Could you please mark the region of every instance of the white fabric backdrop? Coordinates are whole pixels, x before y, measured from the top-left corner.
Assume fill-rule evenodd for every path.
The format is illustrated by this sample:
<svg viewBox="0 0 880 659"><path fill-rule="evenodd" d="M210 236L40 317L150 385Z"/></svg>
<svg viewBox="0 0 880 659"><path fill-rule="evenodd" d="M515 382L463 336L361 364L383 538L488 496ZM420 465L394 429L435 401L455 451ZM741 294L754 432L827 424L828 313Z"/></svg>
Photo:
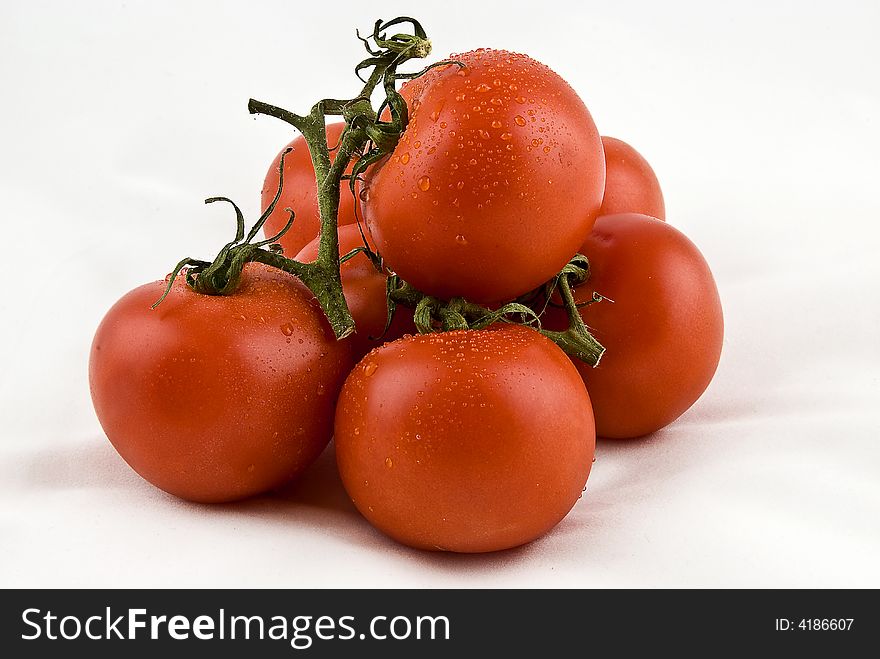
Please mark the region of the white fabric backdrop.
<svg viewBox="0 0 880 659"><path fill-rule="evenodd" d="M641 441L601 444L585 496L555 532L529 546L490 556L421 554L386 540L356 514L340 485L329 453L299 482L279 495L214 508L182 503L150 487L131 472L104 438L89 399L86 371L89 341L103 313L124 291L165 274L183 254L210 255L231 230L226 210L203 207L202 198L218 194L234 197L254 218L264 169L291 132L275 119L251 119L244 108L249 95L301 111L317 98L355 90L351 69L362 53L352 31L378 17L340 1L305 11L288 2L3 3L0 9L0 185L3 289L0 307L0 586L699 586L880 587L880 412L880 267L876 256L880 234L880 84L876 75L880 4L843 1L823 10L797 2L712 3L686 2L448 2L414 8L410 2L383 2L384 18L414 12L429 30L437 56L486 45L527 52L554 68L582 94L602 133L632 142L655 167L666 194L669 221L696 241L714 269L727 316L724 355L714 383L695 407L671 427Z"/></svg>

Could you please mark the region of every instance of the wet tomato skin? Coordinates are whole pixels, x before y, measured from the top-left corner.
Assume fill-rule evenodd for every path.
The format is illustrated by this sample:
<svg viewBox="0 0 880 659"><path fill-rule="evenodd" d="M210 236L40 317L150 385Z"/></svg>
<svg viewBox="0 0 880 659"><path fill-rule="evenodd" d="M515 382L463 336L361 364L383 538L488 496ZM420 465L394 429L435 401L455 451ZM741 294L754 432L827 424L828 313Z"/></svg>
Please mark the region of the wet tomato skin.
<svg viewBox="0 0 880 659"><path fill-rule="evenodd" d="M279 152L266 173L261 196L262 211L268 208L277 191L279 179L278 173L281 154L288 148L292 149L285 157L284 183L281 196L264 226L264 233L268 236L274 235L286 226L290 216L286 208L292 209L296 215L293 225L278 241L284 249L285 255L292 257L319 234L320 216L318 207L316 178L309 151L304 138L300 135ZM340 194L338 218L338 225L346 225L356 222L355 198L344 180ZM332 147L338 144L345 122L335 122L327 125L328 144ZM335 159L335 150L330 150L331 161Z"/></svg>
<svg viewBox="0 0 880 659"><path fill-rule="evenodd" d="M646 159L635 149L624 141L603 135L602 141L605 154L606 170L606 179L604 195L599 215L605 215L623 213L638 213L665 220L665 204L661 188L655 173Z"/></svg>
<svg viewBox="0 0 880 659"><path fill-rule="evenodd" d="M384 332L387 320L386 275L378 271L367 256L361 252L340 265L340 273L344 294L356 326L356 332L348 340L352 343L355 360L359 360L371 350L381 344L401 337L407 333L416 333L412 310L402 306L397 307L390 327ZM357 224L341 225L338 230L340 255L344 256L354 249L363 246L363 240ZM319 238L315 238L295 257L298 261L307 263L317 259Z"/></svg>
<svg viewBox="0 0 880 659"><path fill-rule="evenodd" d="M510 548L536 539L559 522L580 497L590 471L596 441L589 398L577 372L563 351L535 331L518 325L479 331L468 330L406 337L373 350L354 370L343 387L336 415L335 438L338 465L344 485L358 509L376 528L402 543L419 549L464 552L484 552Z"/></svg>
<svg viewBox="0 0 880 659"><path fill-rule="evenodd" d="M588 109L570 86L551 69L524 55L485 49L450 57L467 65L463 70L455 66L437 68L403 86L401 93L409 107L409 124L389 159L368 171L362 206L375 244L392 270L421 291L445 299L460 295L479 304L507 301L542 284L562 268L585 239L598 213L604 188L605 170L601 141Z"/></svg>
<svg viewBox="0 0 880 659"><path fill-rule="evenodd" d="M710 268L696 246L678 229L656 218L630 213L600 217L581 251L590 260L590 279L574 291L577 302L587 302L596 291L614 301L593 303L580 309L583 319L606 350L597 368L576 361L591 397L598 436L609 438L632 438L649 434L671 423L693 405L708 386L719 363L723 337L723 315L719 296ZM553 308L543 320L549 328L561 328L567 323L563 312Z"/></svg>
<svg viewBox="0 0 880 659"><path fill-rule="evenodd" d="M308 291L288 274L257 264L247 264L238 290L230 296L206 296L191 291L178 276L169 295L154 311L150 307L162 293L167 282L157 281L132 290L116 303L101 322L92 345L89 366L91 394L98 417L111 443L131 467L149 482L175 496L198 502L231 501L264 492L298 476L320 453L331 437L333 414L339 389L352 364L349 344L336 340Z"/></svg>

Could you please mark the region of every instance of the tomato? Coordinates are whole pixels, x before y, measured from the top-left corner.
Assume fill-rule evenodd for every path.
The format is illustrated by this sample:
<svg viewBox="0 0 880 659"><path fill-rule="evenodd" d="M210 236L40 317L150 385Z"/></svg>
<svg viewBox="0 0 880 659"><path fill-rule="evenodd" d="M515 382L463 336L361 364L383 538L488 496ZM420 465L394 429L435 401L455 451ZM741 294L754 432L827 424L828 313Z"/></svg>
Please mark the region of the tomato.
<svg viewBox="0 0 880 659"><path fill-rule="evenodd" d="M387 319L386 276L376 269L366 254L359 253L341 265L340 272L344 294L356 326L356 332L351 338L355 359L359 360L376 346L400 337L407 333L416 333L412 310L401 306L397 307L390 328L385 332ZM363 239L356 223L339 227L339 251L342 256L363 245ZM315 238L295 258L301 262L312 262L317 259L319 238Z"/></svg>
<svg viewBox="0 0 880 659"><path fill-rule="evenodd" d="M561 270L585 239L599 211L604 187L604 156L600 138L587 108L568 84L550 69L526 56L495 50L479 50L453 56L467 67L439 67L405 85L401 91L410 108L408 125L390 158L368 170L362 197L364 214L374 241L391 269L421 291L445 299L460 295L480 304L507 301L540 285Z"/></svg>
<svg viewBox="0 0 880 659"><path fill-rule="evenodd" d="M246 265L239 288L230 296L211 296L194 293L179 275L166 299L154 310L150 308L163 292L167 282L157 281L135 289L119 299L101 322L92 345L89 367L91 392L97 415L110 441L131 467L149 482L178 497L201 502L229 501L264 492L298 476L320 453L330 438L337 394L352 364L349 344L336 341L318 306L311 302L311 293L289 275L258 264Z"/></svg>
<svg viewBox="0 0 880 659"><path fill-rule="evenodd" d="M514 324L485 330L463 330L405 337L374 350L354 369L343 387L336 413L335 440L338 465L344 485L357 508L376 528L402 543L421 549L483 553L513 547L538 538L561 520L580 497L590 471L596 441L589 397L577 372L566 355L549 340L533 330Z"/></svg>
<svg viewBox="0 0 880 659"><path fill-rule="evenodd" d="M582 307L581 316L607 350L596 368L576 363L590 393L599 437L630 438L652 433L675 420L693 404L707 387L717 368L722 347L723 320L720 300L711 271L698 249L684 234L663 221L636 213L601 216L580 251L590 259L591 279L574 291L577 302L589 301L594 291L613 299ZM547 326L558 329L566 323L563 311L553 308L544 320Z"/></svg>
<svg viewBox="0 0 880 659"><path fill-rule="evenodd" d="M291 208L295 214L293 225L278 241L284 249L284 253L289 256L295 255L320 232L320 215L318 207L316 177L307 145L303 137L299 136L278 153L267 172L262 191L262 210L267 209L276 194L279 180L279 166L281 154L288 148L292 150L285 156L284 181L283 190L274 210L265 223L264 231L267 236L275 235L284 228L290 217L285 208ZM338 225L346 225L356 222L355 200L346 182L343 182L338 213ZM337 146L345 125L344 121L327 124L327 139L331 147ZM330 151L331 160L335 159L335 151Z"/></svg>
<svg viewBox="0 0 880 659"><path fill-rule="evenodd" d="M605 155L606 169L606 179L604 196L599 215L613 214L629 212L642 214L665 220L665 207L662 192L656 176L649 163L632 147L623 141L610 137L602 137Z"/></svg>

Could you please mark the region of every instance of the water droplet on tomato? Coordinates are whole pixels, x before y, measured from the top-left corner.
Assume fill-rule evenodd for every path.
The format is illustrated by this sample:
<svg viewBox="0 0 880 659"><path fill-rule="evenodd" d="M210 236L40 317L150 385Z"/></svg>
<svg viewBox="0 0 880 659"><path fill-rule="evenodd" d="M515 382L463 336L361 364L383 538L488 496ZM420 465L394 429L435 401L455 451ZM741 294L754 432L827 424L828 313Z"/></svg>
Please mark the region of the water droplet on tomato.
<svg viewBox="0 0 880 659"><path fill-rule="evenodd" d="M468 242L464 235L461 234L457 234L455 238L456 242L461 245L467 245Z"/></svg>
<svg viewBox="0 0 880 659"><path fill-rule="evenodd" d="M479 129L478 133L481 139L487 140L491 137L490 136L488 132L482 129Z"/></svg>
<svg viewBox="0 0 880 659"><path fill-rule="evenodd" d="M514 118L514 122L520 127L525 126L526 122L525 118L520 115L516 115Z"/></svg>
<svg viewBox="0 0 880 659"><path fill-rule="evenodd" d="M480 83L475 87L475 91L480 92L486 92L491 90L492 88L489 84L485 83Z"/></svg>
<svg viewBox="0 0 880 659"><path fill-rule="evenodd" d="M386 457L384 463L385 461L385 465L388 469L393 467L393 462L391 458L390 457Z"/></svg>
<svg viewBox="0 0 880 659"><path fill-rule="evenodd" d="M370 362L364 366L364 372L365 376L371 376L375 373L378 368L378 364L375 362Z"/></svg>
<svg viewBox="0 0 880 659"><path fill-rule="evenodd" d="M417 182L419 189L425 192L429 190L431 185L430 177L426 176L422 176Z"/></svg>
<svg viewBox="0 0 880 659"><path fill-rule="evenodd" d="M512 134L508 132L505 132L500 135L501 140L508 141L512 139ZM510 146L512 145L508 145L508 149Z"/></svg>
<svg viewBox="0 0 880 659"><path fill-rule="evenodd" d="M285 336L291 336L294 330L293 325L289 322L288 322L281 325L280 328L282 332Z"/></svg>
<svg viewBox="0 0 880 659"><path fill-rule="evenodd" d="M401 155L400 160L401 164L405 164L404 165L408 163L410 159L410 155L409 153L405 153Z"/></svg>

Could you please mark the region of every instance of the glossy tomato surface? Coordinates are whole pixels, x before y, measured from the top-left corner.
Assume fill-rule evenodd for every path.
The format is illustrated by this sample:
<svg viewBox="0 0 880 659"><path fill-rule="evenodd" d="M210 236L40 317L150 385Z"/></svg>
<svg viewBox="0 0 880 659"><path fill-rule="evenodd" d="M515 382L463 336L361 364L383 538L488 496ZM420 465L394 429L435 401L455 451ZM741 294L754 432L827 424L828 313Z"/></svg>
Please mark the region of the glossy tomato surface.
<svg viewBox="0 0 880 659"><path fill-rule="evenodd" d="M451 57L467 65L437 68L405 85L401 91L409 106L409 125L390 158L368 171L363 199L364 213L374 241L390 268L421 291L446 299L459 295L480 303L507 301L540 285L560 270L586 238L599 211L605 182L604 153L599 135L584 103L564 80L547 67L526 56L497 50L478 50Z"/></svg>
<svg viewBox="0 0 880 659"><path fill-rule="evenodd" d="M230 296L206 296L191 291L178 276L168 297L154 310L149 307L162 295L166 282L157 281L132 290L112 307L99 326L91 349L89 372L92 397L97 415L110 441L132 468L155 486L184 499L205 502L227 501L254 495L280 485L300 474L319 454L330 438L337 394L352 364L349 344L336 341L319 308L311 300L311 294L289 275L257 264L247 264L238 290Z"/></svg>
<svg viewBox="0 0 880 659"><path fill-rule="evenodd" d="M409 336L374 350L355 368L343 387L336 415L335 438L338 466L346 489L360 512L378 529L402 543L421 549L463 552L485 552L509 548L534 540L557 524L579 499L590 471L596 441L590 401L578 372L560 348L533 330L518 325L480 331L464 330L437 334Z"/></svg>
<svg viewBox="0 0 880 659"><path fill-rule="evenodd" d="M595 291L613 300L591 304L581 309L582 318L607 350L596 368L576 362L590 394L599 437L630 438L652 433L675 420L697 400L710 383L719 362L723 336L723 317L720 299L712 273L697 247L682 233L664 221L638 214L601 216L581 251L589 258L591 273L589 281L574 292L578 302L587 302ZM545 321L550 327L564 326L564 314L557 309Z"/></svg>
<svg viewBox="0 0 880 659"><path fill-rule="evenodd" d="M665 203L659 183L655 173L645 158L631 146L621 140L610 137L601 137L605 152L606 170L606 185L600 215L626 213L638 213L665 220Z"/></svg>
<svg viewBox="0 0 880 659"><path fill-rule="evenodd" d="M264 233L268 236L274 235L286 226L290 216L285 209L290 207L295 213L294 223L279 241L286 255L292 257L319 234L320 224L320 215L318 207L316 178L309 151L304 138L300 135L278 153L267 172L262 191L262 210L267 209L278 190L280 157L286 148L292 149L285 157L284 182L282 194L274 210L264 225ZM338 217L338 225L355 223L355 198L344 180L341 190ZM338 144L342 132L345 126L344 122L335 122L327 125L328 144L332 147ZM335 160L335 151L331 150L331 160Z"/></svg>
<svg viewBox="0 0 880 659"><path fill-rule="evenodd" d="M359 360L377 345L399 338L407 333L416 333L412 310L402 306L397 307L390 327L384 332L387 320L386 275L378 271L366 255L361 252L343 263L339 269L345 297L356 326L356 333L350 338L355 359ZM363 239L357 225L351 224L338 227L339 250L341 257L363 245ZM315 238L296 257L298 261L308 263L317 259L319 238Z"/></svg>

